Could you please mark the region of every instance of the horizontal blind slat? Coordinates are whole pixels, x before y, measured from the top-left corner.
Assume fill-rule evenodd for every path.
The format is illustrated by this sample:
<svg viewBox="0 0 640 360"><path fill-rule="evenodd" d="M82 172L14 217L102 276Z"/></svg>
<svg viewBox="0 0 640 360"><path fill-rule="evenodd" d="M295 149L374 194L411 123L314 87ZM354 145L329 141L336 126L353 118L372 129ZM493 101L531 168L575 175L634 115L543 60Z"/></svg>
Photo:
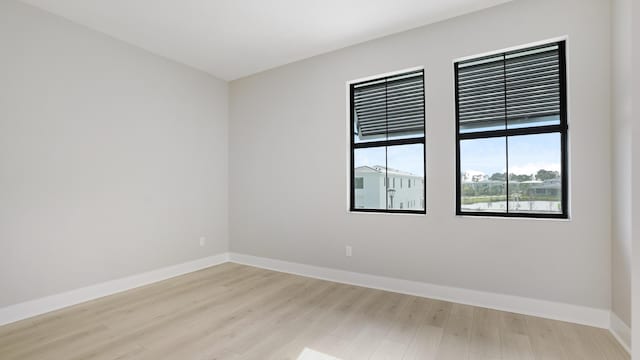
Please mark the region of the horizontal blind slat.
<svg viewBox="0 0 640 360"><path fill-rule="evenodd" d="M354 109L356 117L356 124L358 131L358 135L361 139L369 136L388 135L399 133L416 132L414 133L424 132L424 81L423 72L419 71L371 81L371 84L360 84L354 87Z"/></svg>
<svg viewBox="0 0 640 360"><path fill-rule="evenodd" d="M505 125L510 120L526 119L560 114L560 60L559 45L553 44L536 48L526 49L479 59L474 59L457 63L457 92L458 120L461 125L467 128L479 128L492 124L499 124L499 120L505 121Z"/></svg>

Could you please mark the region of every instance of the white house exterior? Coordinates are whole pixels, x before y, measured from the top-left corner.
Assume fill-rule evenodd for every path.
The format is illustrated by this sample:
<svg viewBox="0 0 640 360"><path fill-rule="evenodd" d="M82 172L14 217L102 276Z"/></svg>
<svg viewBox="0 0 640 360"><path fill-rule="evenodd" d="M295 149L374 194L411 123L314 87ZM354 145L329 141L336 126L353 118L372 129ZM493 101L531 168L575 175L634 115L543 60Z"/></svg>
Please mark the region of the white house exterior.
<svg viewBox="0 0 640 360"><path fill-rule="evenodd" d="M462 181L465 182L478 182L489 179L488 178L488 176L482 172L476 171L470 170L472 171L466 171L462 176Z"/></svg>
<svg viewBox="0 0 640 360"><path fill-rule="evenodd" d="M355 207L363 209L383 209L406 210L424 210L424 177L413 174L381 166L362 166L355 169L354 183L355 191Z"/></svg>

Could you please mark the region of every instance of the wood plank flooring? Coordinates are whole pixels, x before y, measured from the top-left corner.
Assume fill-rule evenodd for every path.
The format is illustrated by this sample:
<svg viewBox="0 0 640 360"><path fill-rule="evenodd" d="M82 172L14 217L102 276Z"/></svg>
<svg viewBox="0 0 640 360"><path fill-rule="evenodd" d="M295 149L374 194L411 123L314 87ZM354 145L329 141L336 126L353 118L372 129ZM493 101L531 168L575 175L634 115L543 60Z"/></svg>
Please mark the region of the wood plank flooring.
<svg viewBox="0 0 640 360"><path fill-rule="evenodd" d="M15 323L0 327L0 360L57 359L71 360L88 359L121 360L142 359L298 359L302 360L323 359L553 359L609 360L629 359L628 355L606 330L516 314L336 283L228 263Z"/></svg>

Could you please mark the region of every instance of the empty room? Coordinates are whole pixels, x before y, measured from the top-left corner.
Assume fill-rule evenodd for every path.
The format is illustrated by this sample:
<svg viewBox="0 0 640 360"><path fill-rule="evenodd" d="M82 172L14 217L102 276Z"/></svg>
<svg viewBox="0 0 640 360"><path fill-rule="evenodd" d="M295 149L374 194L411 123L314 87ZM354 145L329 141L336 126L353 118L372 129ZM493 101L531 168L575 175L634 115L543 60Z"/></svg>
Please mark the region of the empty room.
<svg viewBox="0 0 640 360"><path fill-rule="evenodd" d="M160 359L199 360L505 359L622 360L640 357L640 316L640 245L632 246L640 237L640 111L640 5L634 0L45 0L0 0L0 360Z"/></svg>

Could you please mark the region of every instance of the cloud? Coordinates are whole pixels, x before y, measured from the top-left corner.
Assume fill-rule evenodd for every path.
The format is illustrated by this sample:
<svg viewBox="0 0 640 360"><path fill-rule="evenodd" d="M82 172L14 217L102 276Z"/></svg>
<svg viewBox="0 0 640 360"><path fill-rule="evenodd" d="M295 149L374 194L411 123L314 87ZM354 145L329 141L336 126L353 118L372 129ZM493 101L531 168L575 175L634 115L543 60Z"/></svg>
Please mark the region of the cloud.
<svg viewBox="0 0 640 360"><path fill-rule="evenodd" d="M518 175L530 175L535 174L542 169L550 171L556 171L561 172L561 167L559 163L529 163L524 165L518 166L509 166L509 172Z"/></svg>

